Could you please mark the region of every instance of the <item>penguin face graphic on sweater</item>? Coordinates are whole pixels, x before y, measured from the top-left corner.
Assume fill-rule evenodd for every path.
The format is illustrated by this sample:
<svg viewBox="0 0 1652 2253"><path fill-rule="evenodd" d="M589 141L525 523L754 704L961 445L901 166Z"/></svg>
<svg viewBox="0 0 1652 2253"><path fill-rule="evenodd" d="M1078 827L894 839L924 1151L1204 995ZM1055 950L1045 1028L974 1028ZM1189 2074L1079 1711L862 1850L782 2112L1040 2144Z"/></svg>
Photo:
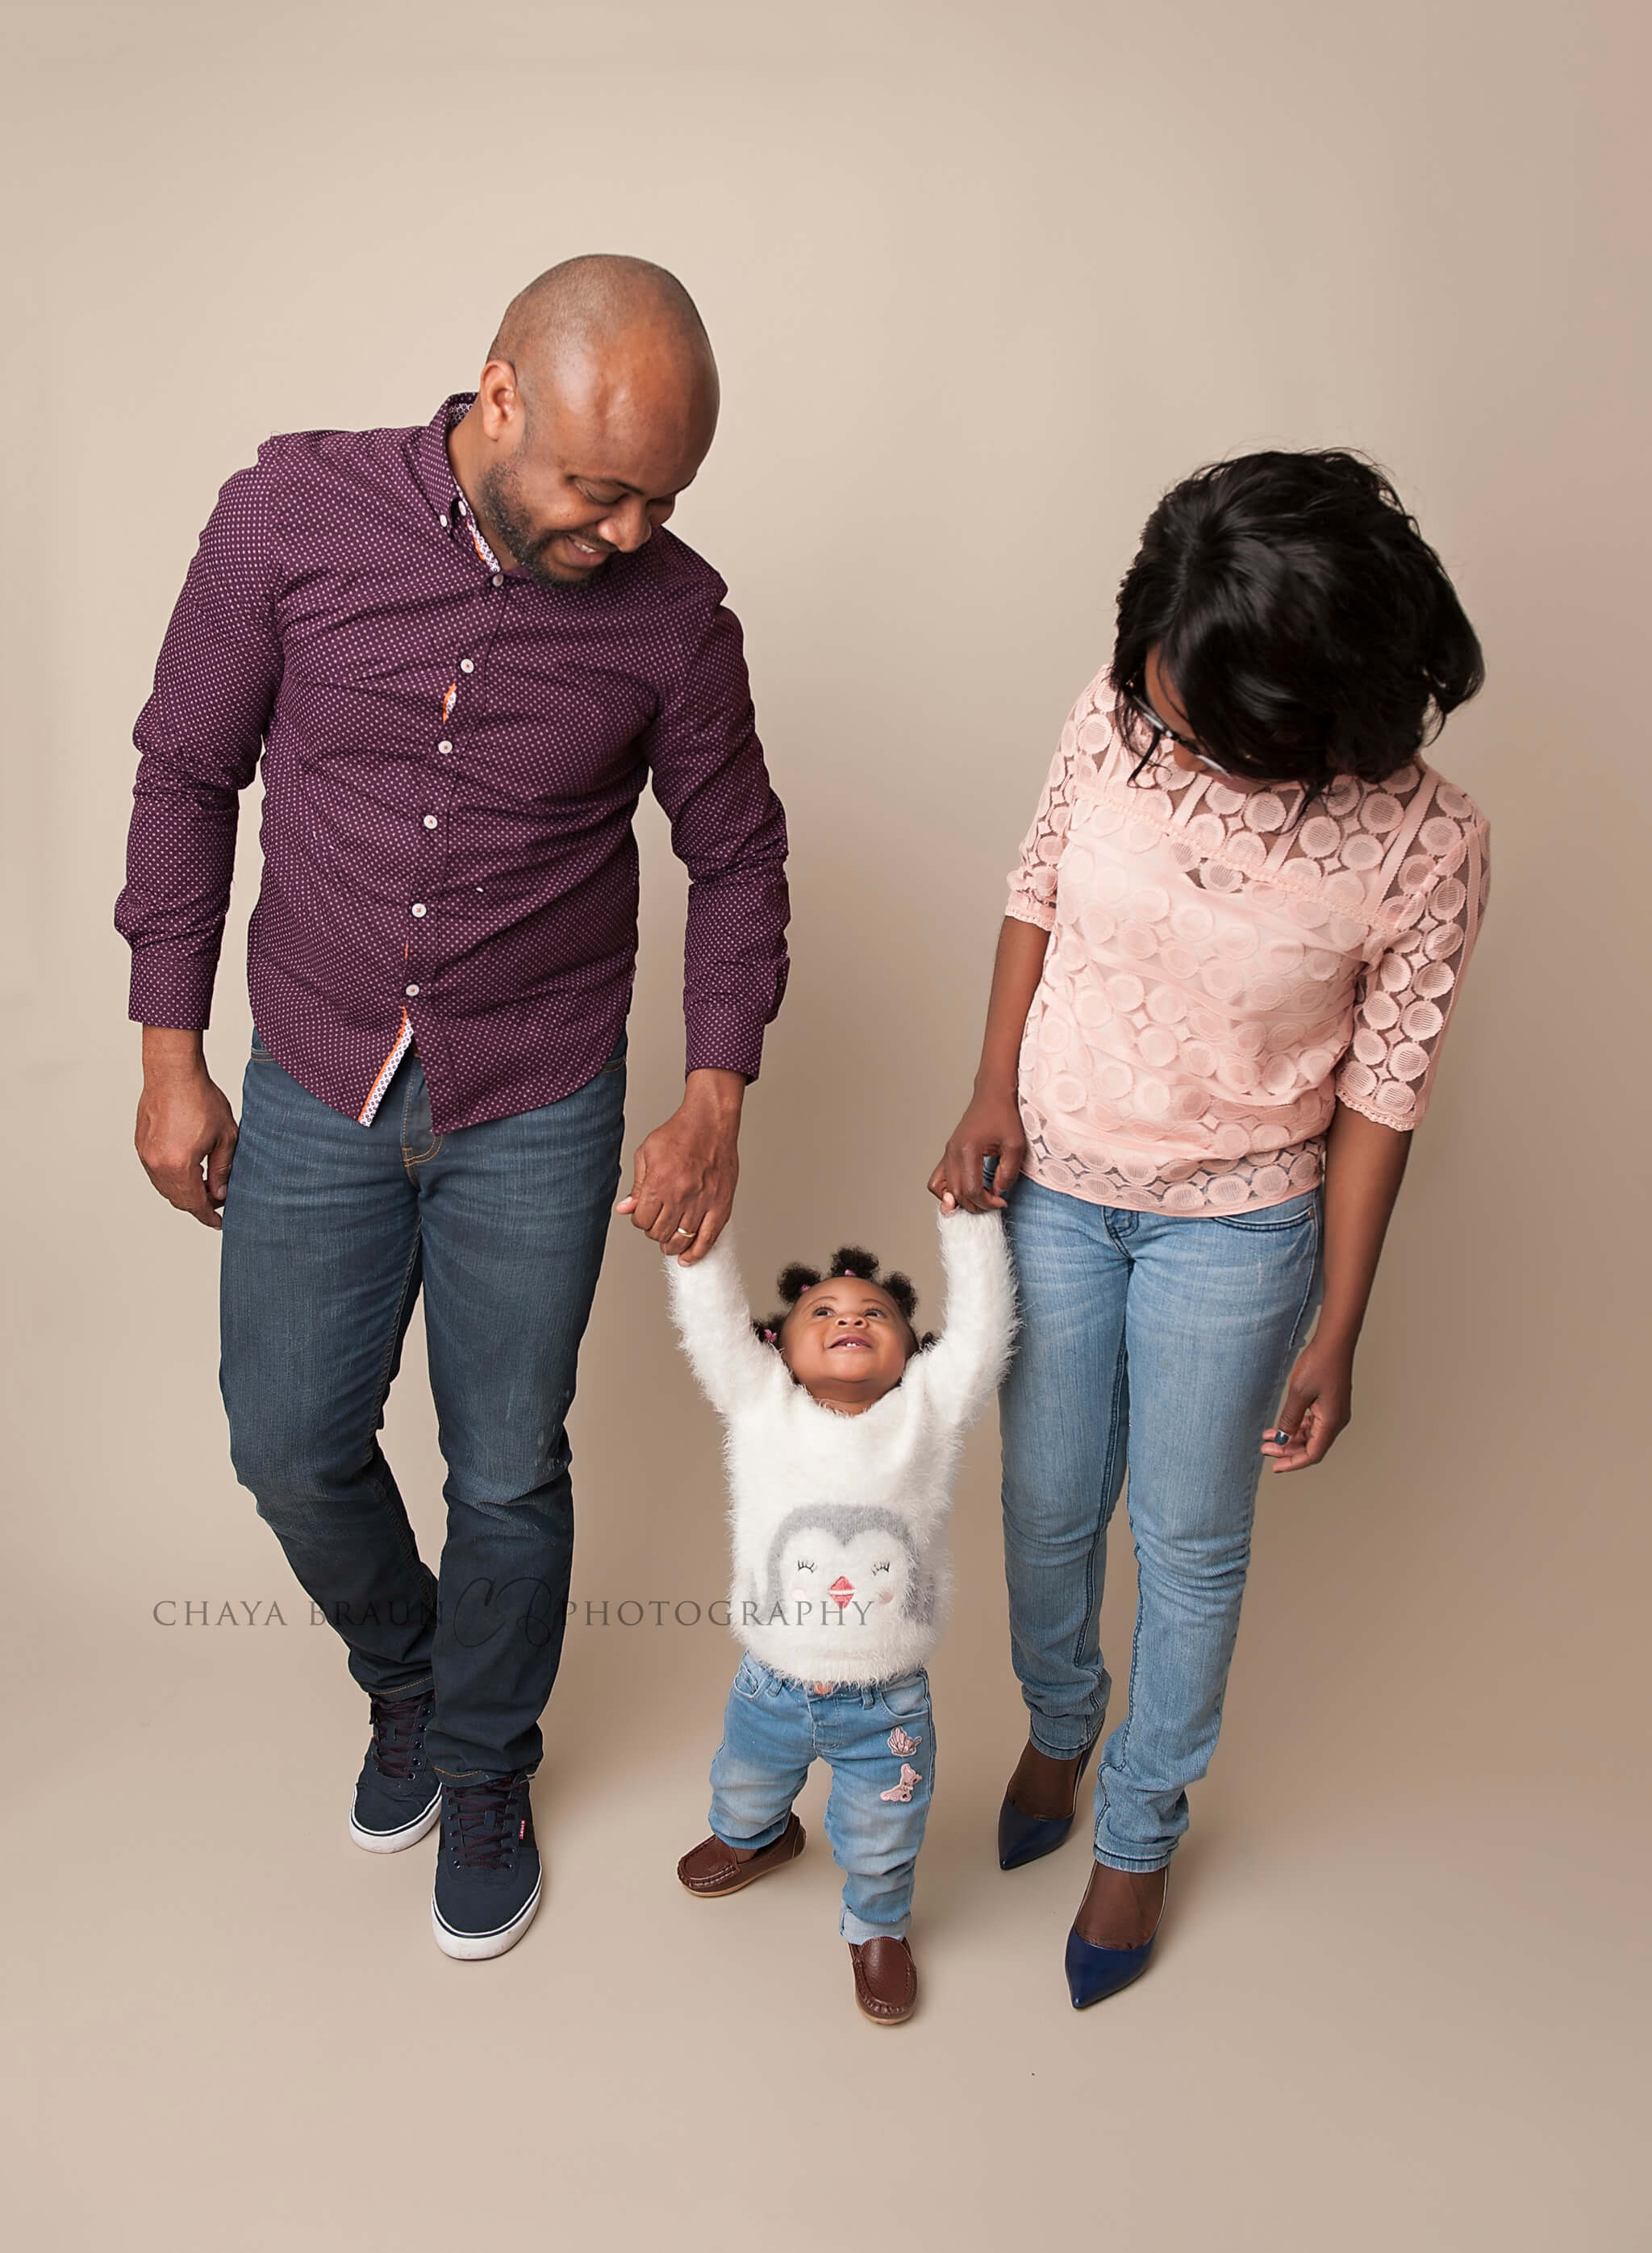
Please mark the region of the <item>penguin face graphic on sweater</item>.
<svg viewBox="0 0 1652 2253"><path fill-rule="evenodd" d="M757 1594L762 1623L840 1629L852 1635L889 1616L924 1621L932 1614L934 1592L906 1524L889 1510L851 1505L801 1506L784 1518L770 1545L764 1587Z"/></svg>

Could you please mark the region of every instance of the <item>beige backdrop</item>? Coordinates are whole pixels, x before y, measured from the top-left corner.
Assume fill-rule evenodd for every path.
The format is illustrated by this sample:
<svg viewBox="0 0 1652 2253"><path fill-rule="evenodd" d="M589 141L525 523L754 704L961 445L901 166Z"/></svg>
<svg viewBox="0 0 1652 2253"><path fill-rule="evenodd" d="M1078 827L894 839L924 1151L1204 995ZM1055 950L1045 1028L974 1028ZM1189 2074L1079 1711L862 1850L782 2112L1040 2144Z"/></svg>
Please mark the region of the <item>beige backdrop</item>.
<svg viewBox="0 0 1652 2253"><path fill-rule="evenodd" d="M1627 2249L1652 2243L1630 2176L1644 1901L1644 929L1647 900L1642 11L1593 0L61 4L7 10L10 289L6 816L0 976L9 987L9 2174L22 2243L258 2250L479 2243ZM508 294L586 248L628 248L675 268L708 317L723 365L724 429L677 527L724 572L747 629L763 735L792 825L795 969L750 1106L737 1224L753 1271L820 1252L840 1230L934 1282L924 1178L966 1091L1007 868L1070 701L1105 655L1112 589L1165 483L1210 456L1350 441L1374 451L1454 571L1487 647L1491 683L1439 757L1488 806L1496 876L1487 931L1377 1288L1356 1418L1331 1462L1266 1493L1223 1743L1173 1888L1159 1965L1140 1988L1080 2019L1059 1965L1083 1846L1002 1877L993 1814L1023 1718L1007 1664L990 1429L978 1435L958 1505L960 1598L936 1671L944 1781L923 1864L917 1936L927 1998L897 2036L857 2019L819 1846L784 1884L714 1908L686 1901L674 1857L701 1833L730 1647L714 1629L621 1625L617 1607L706 1600L723 1569L714 1426L673 1353L655 1254L618 1227L587 1350L575 1430L582 1531L565 1672L538 1792L548 1901L503 1962L462 1967L428 1936L429 1849L386 1863L352 1851L343 1827L365 1714L335 1647L233 1482L214 1386L216 1242L162 1206L129 1153L136 1042L111 925L134 758L128 738L197 531L231 470L273 429L421 422L472 376ZM671 1107L683 887L651 800L635 1017L634 1137ZM440 1524L421 1352L391 1411L392 1453L424 1537ZM253 822L209 1053L239 1083ZM286 1625L182 1624L185 1604L281 1604ZM1127 1646L1127 1542L1106 1627Z"/></svg>

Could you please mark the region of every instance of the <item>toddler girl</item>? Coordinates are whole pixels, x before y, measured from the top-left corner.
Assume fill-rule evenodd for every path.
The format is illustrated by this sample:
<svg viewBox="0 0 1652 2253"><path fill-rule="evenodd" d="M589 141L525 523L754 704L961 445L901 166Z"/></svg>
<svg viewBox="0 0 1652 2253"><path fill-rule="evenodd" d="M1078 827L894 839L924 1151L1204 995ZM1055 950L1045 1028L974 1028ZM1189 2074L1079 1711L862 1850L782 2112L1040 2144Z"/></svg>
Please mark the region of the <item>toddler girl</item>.
<svg viewBox="0 0 1652 2253"><path fill-rule="evenodd" d="M916 2006L917 1980L908 1938L914 1870L933 1788L934 1738L925 1660L936 1640L949 1583L944 1537L960 1440L1003 1376L1014 1329L1014 1288L1000 1217L956 1210L944 1205L938 1224L948 1300L945 1336L917 1336L913 1287L855 1248L839 1252L826 1277L791 1266L778 1279L784 1310L754 1326L727 1235L696 1265L668 1264L673 1314L697 1378L726 1422L734 1552L729 1622L744 1647L712 1772L711 1836L681 1859L677 1874L688 1891L708 1898L736 1891L797 1858L805 1838L791 1807L817 1755L833 1771L825 1830L845 1880L840 1929L850 1948L858 2006L877 2024L900 2023Z"/></svg>

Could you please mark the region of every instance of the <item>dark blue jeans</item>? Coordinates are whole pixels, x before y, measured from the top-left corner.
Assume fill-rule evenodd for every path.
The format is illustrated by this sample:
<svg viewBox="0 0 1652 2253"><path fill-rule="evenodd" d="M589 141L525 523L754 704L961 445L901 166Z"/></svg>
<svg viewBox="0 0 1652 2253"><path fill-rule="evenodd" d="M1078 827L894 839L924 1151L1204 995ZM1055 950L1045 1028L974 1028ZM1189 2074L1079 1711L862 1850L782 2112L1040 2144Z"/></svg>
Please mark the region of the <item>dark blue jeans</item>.
<svg viewBox="0 0 1652 2253"><path fill-rule="evenodd" d="M435 1766L450 1776L533 1767L542 1751L539 1726L560 1662L573 1553L570 1454L565 1426L620 1172L625 1077L624 1038L598 1077L561 1101L519 1116L436 1136L422 1064L410 1052L368 1128L311 1098L254 1039L223 1222L220 1375L236 1473L277 1535L297 1578L346 1643L352 1675L371 1694L397 1696L434 1685L436 1709L427 1743ZM430 1377L445 1463L448 1529L437 1579L423 1562L378 1435L404 1336L422 1287Z"/></svg>

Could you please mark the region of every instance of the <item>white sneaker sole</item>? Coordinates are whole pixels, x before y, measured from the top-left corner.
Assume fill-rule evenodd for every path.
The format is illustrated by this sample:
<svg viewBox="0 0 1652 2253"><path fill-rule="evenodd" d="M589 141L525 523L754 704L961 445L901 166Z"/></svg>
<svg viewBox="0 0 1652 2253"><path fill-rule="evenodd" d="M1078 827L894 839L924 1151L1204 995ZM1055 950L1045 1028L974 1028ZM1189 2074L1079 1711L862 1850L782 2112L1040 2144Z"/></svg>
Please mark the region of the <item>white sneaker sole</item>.
<svg viewBox="0 0 1652 2253"><path fill-rule="evenodd" d="M380 1854L398 1852L413 1845L428 1835L441 1820L442 1797L439 1788L430 1804L407 1824L393 1831L370 1831L357 1825L352 1811L349 1818L349 1834L353 1842L366 1851Z"/></svg>
<svg viewBox="0 0 1652 2253"><path fill-rule="evenodd" d="M445 1924L433 1898L431 1913L433 1936L439 1949L450 1958L470 1961L491 1959L509 1951L522 1937L538 1909L543 1888L542 1867L532 1895L519 1914L507 1924L485 1934L458 1933Z"/></svg>

